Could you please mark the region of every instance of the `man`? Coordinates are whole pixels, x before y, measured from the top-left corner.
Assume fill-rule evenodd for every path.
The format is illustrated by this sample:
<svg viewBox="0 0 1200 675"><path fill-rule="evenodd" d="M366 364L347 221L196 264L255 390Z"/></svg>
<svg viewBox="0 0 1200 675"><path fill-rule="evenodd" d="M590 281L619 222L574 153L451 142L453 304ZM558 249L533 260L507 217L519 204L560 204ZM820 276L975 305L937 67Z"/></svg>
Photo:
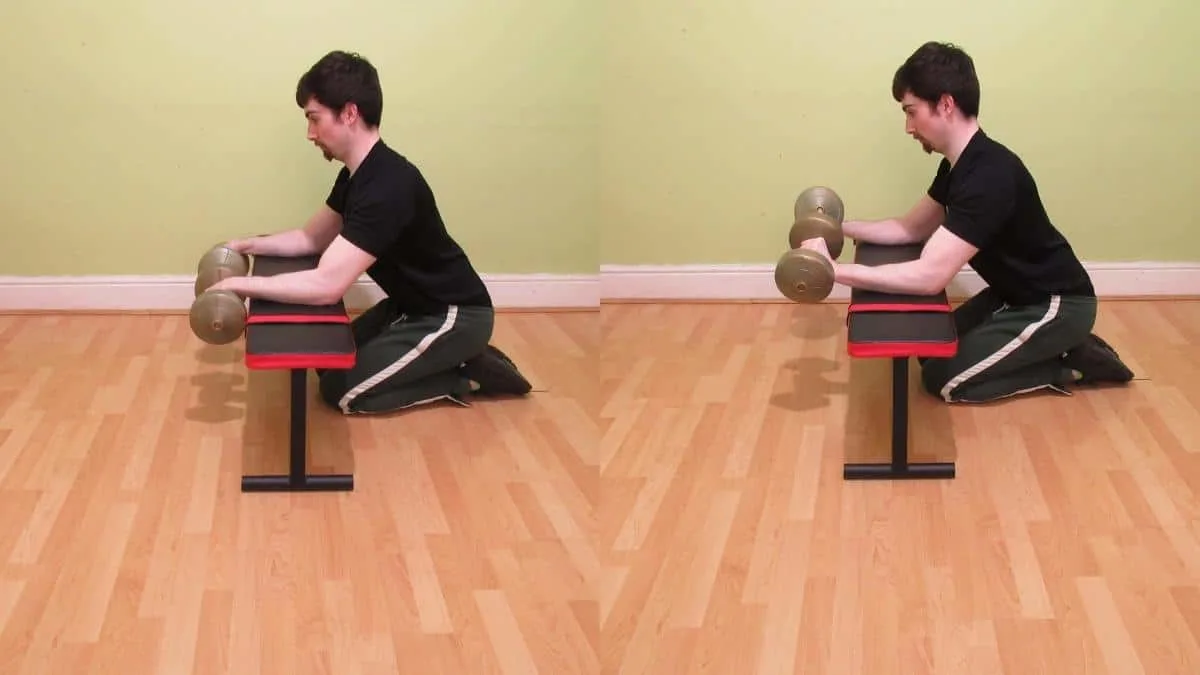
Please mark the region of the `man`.
<svg viewBox="0 0 1200 675"><path fill-rule="evenodd" d="M491 296L463 250L447 232L430 186L417 168L380 139L382 95L376 68L357 55L335 50L317 61L299 80L295 97L308 122L308 138L327 158L343 163L324 205L301 228L229 242L231 247L243 253L280 256L320 255L316 269L274 276L228 278L213 286L251 297L291 303L320 305L336 303L365 272L387 296L351 323L358 352L354 369L319 371L321 398L346 414L389 412L445 398L465 406L468 394L526 394L531 386L503 353L489 345L495 317Z"/></svg>
<svg viewBox="0 0 1200 675"><path fill-rule="evenodd" d="M859 241L883 244L925 242L919 260L875 267L834 263L836 282L852 287L902 294L933 294L943 291L967 262L988 286L954 311L960 349L953 359L922 359L922 384L927 391L949 402L984 402L1046 388L1066 393L1068 386L1130 381L1132 374L1107 343L1092 334L1098 303L1090 277L1062 234L1055 228L1043 207L1035 181L1019 157L981 130L978 120L980 88L972 59L956 46L931 41L918 48L895 72L892 94L906 115L906 131L928 152L944 155L927 192L905 216L872 222L846 221L844 235ZM823 239L816 237L803 245L828 255Z"/></svg>

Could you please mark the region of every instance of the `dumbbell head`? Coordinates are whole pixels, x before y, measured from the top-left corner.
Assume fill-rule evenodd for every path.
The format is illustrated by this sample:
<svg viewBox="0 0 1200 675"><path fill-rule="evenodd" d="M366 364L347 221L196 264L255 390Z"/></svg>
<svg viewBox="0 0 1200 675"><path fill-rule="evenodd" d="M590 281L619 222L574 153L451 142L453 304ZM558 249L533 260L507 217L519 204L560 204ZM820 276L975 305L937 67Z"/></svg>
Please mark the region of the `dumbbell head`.
<svg viewBox="0 0 1200 675"><path fill-rule="evenodd" d="M234 276L240 276L238 273L238 268L225 265L219 265L211 264L206 266L202 266L197 275L194 286L195 297L198 297L210 288L209 287L226 278Z"/></svg>
<svg viewBox="0 0 1200 675"><path fill-rule="evenodd" d="M774 274L775 282L781 293L790 300L800 303L813 303L822 301L831 293L834 283L834 270L828 259L818 252L807 249L794 248L783 255L777 263Z"/></svg>
<svg viewBox="0 0 1200 675"><path fill-rule="evenodd" d="M249 257L230 248L224 244L218 244L209 249L200 259L197 269L198 274L203 274L207 270L218 267L227 268L233 272L232 276L243 276L249 273Z"/></svg>
<svg viewBox="0 0 1200 675"><path fill-rule="evenodd" d="M190 310L189 319L191 329L197 337L208 344L223 345L235 341L242 333L246 324L247 312L243 299L231 290L204 291L195 300Z"/></svg>
<svg viewBox="0 0 1200 675"><path fill-rule="evenodd" d="M803 191L797 198L794 205L794 217L798 220L802 216L815 211L825 213L840 227L844 217L844 205L840 197L833 189L822 186L814 186Z"/></svg>
<svg viewBox="0 0 1200 675"><path fill-rule="evenodd" d="M831 257L836 260L841 255L844 245L844 236L842 230L842 223L844 216L844 206L842 200L832 189L821 186L807 188L797 198L794 207L794 222L789 232L789 246L793 249L799 248L803 241L817 237L824 237Z"/></svg>

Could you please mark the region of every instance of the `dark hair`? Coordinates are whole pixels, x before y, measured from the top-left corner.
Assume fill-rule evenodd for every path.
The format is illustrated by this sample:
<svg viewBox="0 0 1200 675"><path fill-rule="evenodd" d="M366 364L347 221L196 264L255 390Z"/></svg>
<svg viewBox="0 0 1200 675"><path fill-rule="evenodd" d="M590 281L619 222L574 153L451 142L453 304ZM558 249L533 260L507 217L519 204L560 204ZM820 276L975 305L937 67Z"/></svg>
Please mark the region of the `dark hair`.
<svg viewBox="0 0 1200 675"><path fill-rule="evenodd" d="M892 95L897 102L901 101L906 92L911 92L913 96L933 106L946 94L952 96L958 108L969 118L977 117L979 110L980 87L973 61L965 51L953 44L929 41L921 46L907 58L895 73L892 85Z"/></svg>
<svg viewBox="0 0 1200 675"><path fill-rule="evenodd" d="M348 103L355 104L363 120L372 128L380 126L382 111L382 93L377 71L369 61L357 54L338 50L325 55L300 77L296 90L296 104L303 108L311 98L339 114Z"/></svg>

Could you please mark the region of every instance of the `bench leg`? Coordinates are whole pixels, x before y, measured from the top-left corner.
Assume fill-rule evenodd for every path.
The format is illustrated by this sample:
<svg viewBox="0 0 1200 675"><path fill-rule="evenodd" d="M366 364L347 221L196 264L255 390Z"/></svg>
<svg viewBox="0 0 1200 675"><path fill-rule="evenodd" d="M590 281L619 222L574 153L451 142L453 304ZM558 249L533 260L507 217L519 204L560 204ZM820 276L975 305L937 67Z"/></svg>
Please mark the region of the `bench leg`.
<svg viewBox="0 0 1200 675"><path fill-rule="evenodd" d="M304 367L291 370L290 454L288 475L256 475L242 476L242 492L353 491L353 474L313 475L307 473L307 371Z"/></svg>
<svg viewBox="0 0 1200 675"><path fill-rule="evenodd" d="M891 462L875 463L848 463L844 465L844 480L931 479L955 478L956 468L954 462L911 463L908 458L909 412L909 361L907 357L897 357L893 360L892 393L892 437L891 441L892 457Z"/></svg>

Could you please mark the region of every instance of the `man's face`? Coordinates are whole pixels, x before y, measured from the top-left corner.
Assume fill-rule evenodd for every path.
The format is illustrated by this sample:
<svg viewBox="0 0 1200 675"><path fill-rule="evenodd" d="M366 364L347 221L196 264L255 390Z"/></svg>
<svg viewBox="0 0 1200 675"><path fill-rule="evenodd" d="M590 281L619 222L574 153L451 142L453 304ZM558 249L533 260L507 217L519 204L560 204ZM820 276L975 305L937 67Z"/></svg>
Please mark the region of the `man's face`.
<svg viewBox="0 0 1200 675"><path fill-rule="evenodd" d="M940 144L945 126L945 120L933 107L909 93L905 93L901 101L901 106L906 118L905 131L921 144L926 153L932 153L940 150Z"/></svg>
<svg viewBox="0 0 1200 675"><path fill-rule="evenodd" d="M348 129L331 109L322 105L314 100L310 100L304 108L304 112L308 123L307 128L307 139L321 149L326 160L339 159L345 146L348 133Z"/></svg>

